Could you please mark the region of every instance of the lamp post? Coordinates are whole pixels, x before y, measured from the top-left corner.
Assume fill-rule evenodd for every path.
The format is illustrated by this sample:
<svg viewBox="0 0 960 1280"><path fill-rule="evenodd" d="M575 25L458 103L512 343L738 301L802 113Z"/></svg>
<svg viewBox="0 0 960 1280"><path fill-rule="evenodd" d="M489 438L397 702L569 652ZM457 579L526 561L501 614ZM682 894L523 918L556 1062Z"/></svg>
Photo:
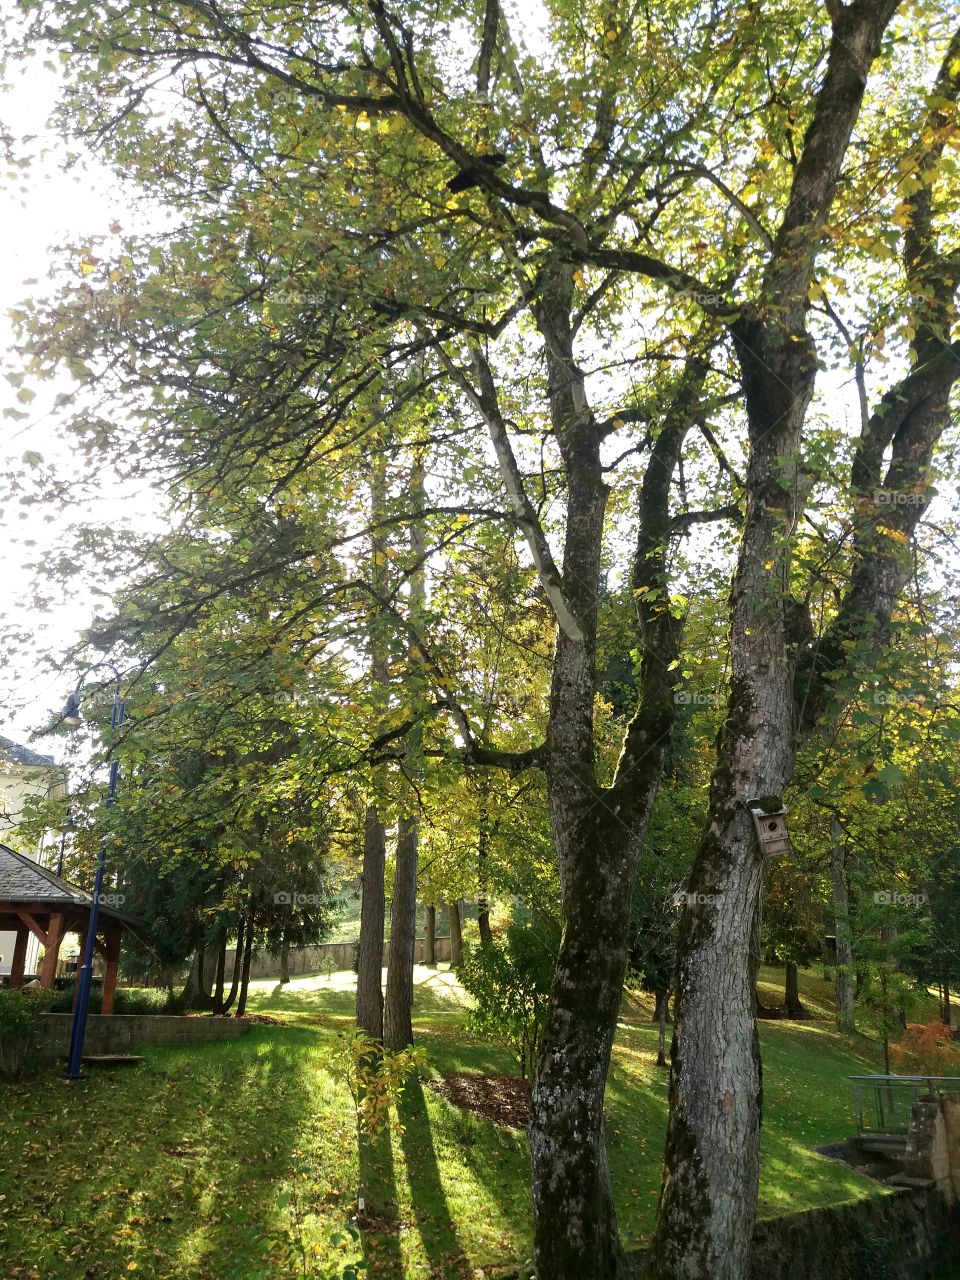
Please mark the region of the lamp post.
<svg viewBox="0 0 960 1280"><path fill-rule="evenodd" d="M100 838L92 902L90 907L83 960L79 973L77 999L72 1025L69 1055L66 1075L69 1080L82 1079L81 1066L92 982L96 938L105 871L108 837L105 832ZM125 706L120 694L120 674L109 664L97 664L109 667L115 678L110 738L114 739L123 723ZM70 727L78 727L82 722L79 687L68 699L61 716L62 722ZM118 762L115 757L111 759L104 809L109 809L114 804L119 770Z"/></svg>

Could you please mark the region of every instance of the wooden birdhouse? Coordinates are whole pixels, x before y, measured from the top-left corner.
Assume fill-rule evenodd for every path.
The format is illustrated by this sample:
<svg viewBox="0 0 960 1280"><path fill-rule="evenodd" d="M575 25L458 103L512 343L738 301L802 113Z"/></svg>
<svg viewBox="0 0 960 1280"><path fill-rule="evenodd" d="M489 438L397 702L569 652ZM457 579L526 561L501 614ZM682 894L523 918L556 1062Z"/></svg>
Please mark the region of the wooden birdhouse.
<svg viewBox="0 0 960 1280"><path fill-rule="evenodd" d="M750 808L758 838L764 855L768 857L779 856L790 851L790 842L785 820L787 812L779 800L772 801L765 797L760 800L750 802Z"/></svg>

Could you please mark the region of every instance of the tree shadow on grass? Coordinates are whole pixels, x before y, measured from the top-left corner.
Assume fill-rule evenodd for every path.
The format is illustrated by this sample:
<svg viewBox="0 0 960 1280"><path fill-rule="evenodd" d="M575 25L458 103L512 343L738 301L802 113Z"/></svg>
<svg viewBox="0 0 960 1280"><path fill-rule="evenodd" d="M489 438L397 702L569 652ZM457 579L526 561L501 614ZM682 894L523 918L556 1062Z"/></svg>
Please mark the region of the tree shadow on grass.
<svg viewBox="0 0 960 1280"><path fill-rule="evenodd" d="M433 1274L446 1277L458 1275L464 1255L460 1238L452 1218L441 1178L431 1128L431 1124L421 1083L416 1077L405 1088L397 1108L403 1128L401 1138L414 1213L422 1244Z"/></svg>
<svg viewBox="0 0 960 1280"><path fill-rule="evenodd" d="M315 1036L307 1031L269 1028L258 1029L212 1054L206 1069L203 1094L191 1119L191 1142L185 1155L184 1182L192 1187L197 1226L203 1230L193 1247L200 1273L222 1276L270 1274L275 1268L274 1252L290 1227L278 1209L278 1193L298 1182L305 1167L302 1145L312 1120L304 1100L309 1097L311 1052L316 1046ZM242 1264L238 1258L238 1245L245 1252Z"/></svg>
<svg viewBox="0 0 960 1280"><path fill-rule="evenodd" d="M357 1215L363 1244L364 1256L369 1265L369 1275L384 1280L403 1280L404 1274L402 1253L400 1245L400 1229L390 1127L388 1122L377 1134L361 1136L359 1142L359 1162L360 1184L364 1200L364 1210Z"/></svg>
<svg viewBox="0 0 960 1280"><path fill-rule="evenodd" d="M47 1163L32 1156L18 1161L17 1180L21 1193L17 1239L0 1232L0 1274L7 1276L28 1257L40 1264L45 1280L70 1280L78 1274L78 1258L97 1266L97 1275L127 1273L132 1259L155 1280L178 1280L206 1276L251 1278L274 1272L272 1253L280 1238L276 1203L279 1185L289 1176L291 1153L304 1122L303 1098L308 1086L305 1055L314 1038L301 1032L256 1027L241 1039L190 1048L146 1048L143 1065L122 1075L99 1071L51 1098L62 1079L58 1070L38 1079L25 1101L22 1136L11 1128L10 1137L28 1144L41 1135L44 1148L58 1153L55 1187ZM50 1197L50 1207L36 1198L40 1192Z"/></svg>

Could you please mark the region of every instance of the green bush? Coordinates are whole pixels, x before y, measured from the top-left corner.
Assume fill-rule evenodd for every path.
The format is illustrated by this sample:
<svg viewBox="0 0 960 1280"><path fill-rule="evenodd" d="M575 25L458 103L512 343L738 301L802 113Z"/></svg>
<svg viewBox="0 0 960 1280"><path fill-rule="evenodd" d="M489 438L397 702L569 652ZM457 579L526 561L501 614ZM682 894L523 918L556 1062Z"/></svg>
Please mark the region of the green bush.
<svg viewBox="0 0 960 1280"><path fill-rule="evenodd" d="M523 1077L532 1074L538 1055L560 941L560 929L551 918L524 909L517 913L503 936L486 945L472 945L466 949L463 963L458 972L459 980L477 1003L469 1018L472 1030L481 1035L494 1035L505 1041L516 1055Z"/></svg>
<svg viewBox="0 0 960 1280"><path fill-rule="evenodd" d="M175 995L164 988L118 988L115 993L114 1014L138 1014L157 1015L179 1012ZM55 992L50 1007L51 1012L71 1012L73 1007L74 984L67 989ZM91 991L89 1011L95 1014L101 1012L102 988L95 983Z"/></svg>
<svg viewBox="0 0 960 1280"><path fill-rule="evenodd" d="M35 1053L39 1028L38 1016L49 1008L52 998L50 991L29 992L18 990L2 989L0 993L0 1078L12 1079L17 1077L30 1067Z"/></svg>

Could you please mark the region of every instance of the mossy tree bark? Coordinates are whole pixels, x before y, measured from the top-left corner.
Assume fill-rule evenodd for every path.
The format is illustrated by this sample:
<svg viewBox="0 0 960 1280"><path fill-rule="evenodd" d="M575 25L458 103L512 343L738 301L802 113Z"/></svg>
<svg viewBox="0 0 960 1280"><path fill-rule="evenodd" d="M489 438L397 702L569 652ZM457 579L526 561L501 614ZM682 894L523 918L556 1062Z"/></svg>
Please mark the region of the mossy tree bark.
<svg viewBox="0 0 960 1280"><path fill-rule="evenodd" d="M599 455L600 439L573 356L569 312L569 277L557 274L546 289L539 320L546 339L551 410L568 482L567 518L561 583L563 604L575 624L561 622L553 668L546 765L551 817L561 873L563 933L534 1085L530 1126L536 1269L542 1280L615 1280L624 1270L605 1147L603 1098L628 956L630 905L639 854L668 749L675 712L674 698L680 625L670 610L665 559L671 536L670 492L682 444L702 389L707 367L695 359L684 369L662 423L640 491L638 540L632 582L643 646L637 705L612 785L600 786L595 771L596 617L607 493Z"/></svg>

